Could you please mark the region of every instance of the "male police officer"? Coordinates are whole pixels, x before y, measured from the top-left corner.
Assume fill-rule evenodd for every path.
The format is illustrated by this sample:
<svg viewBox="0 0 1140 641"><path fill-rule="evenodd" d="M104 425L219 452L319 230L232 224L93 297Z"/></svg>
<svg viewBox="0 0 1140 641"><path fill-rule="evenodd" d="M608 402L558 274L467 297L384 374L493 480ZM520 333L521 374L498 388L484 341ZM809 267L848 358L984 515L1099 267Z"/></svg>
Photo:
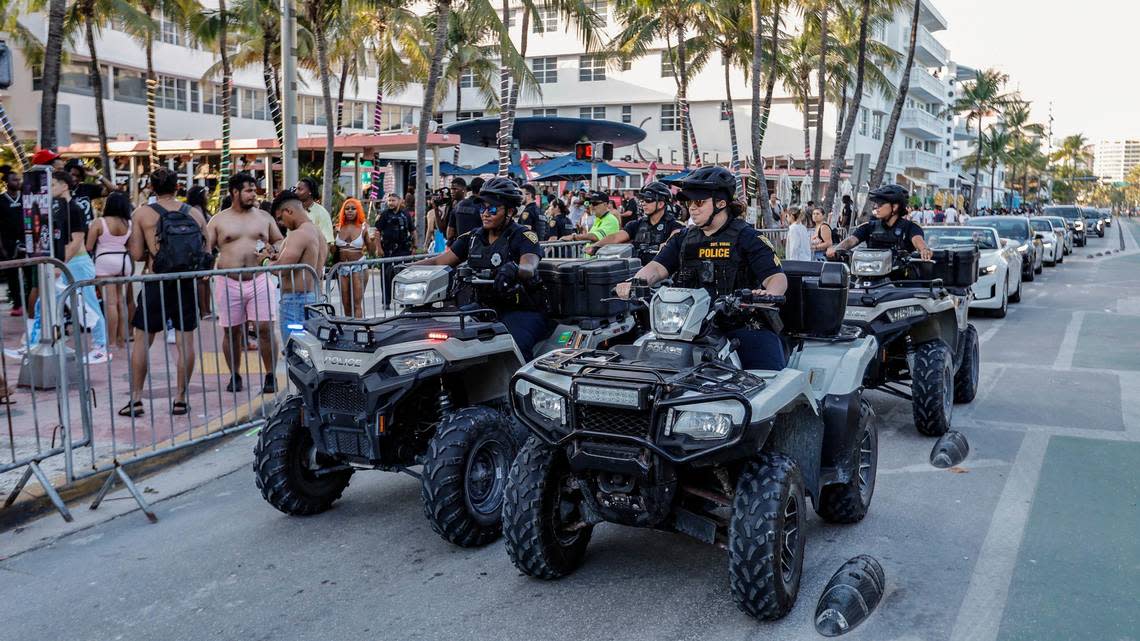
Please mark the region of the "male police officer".
<svg viewBox="0 0 1140 641"><path fill-rule="evenodd" d="M673 275L675 287L704 288L713 296L726 295L743 288L752 289L755 294L784 295L788 283L772 247L760 233L740 217L744 205L735 201L736 181L732 173L721 167L700 167L678 182L681 189L679 197L687 203L693 226L669 239L655 258L635 275L651 285ZM783 347L770 322L765 327L751 324L728 331L727 336L739 340L738 354L745 369L781 370L786 364ZM628 297L631 283L622 283L616 288L619 296Z"/></svg>
<svg viewBox="0 0 1140 641"><path fill-rule="evenodd" d="M836 250L848 250L864 242L872 249L897 249L909 252L918 251L922 259L929 260L932 254L925 242L922 227L906 218L909 192L899 185L886 185L870 192L867 196L873 207L872 220L857 227L849 237L826 251L827 257L833 257Z"/></svg>
<svg viewBox="0 0 1140 641"><path fill-rule="evenodd" d="M400 198L394 193L388 193L386 201L387 207L381 212L375 226L380 233L380 242L384 257L394 257L411 255L413 246L413 225L409 214L400 208Z"/></svg>
<svg viewBox="0 0 1140 641"><path fill-rule="evenodd" d="M619 231L586 248L585 253L593 255L599 247L610 244L633 243L635 255L641 259L643 265L649 264L660 248L673 233L685 227L667 211L667 206L672 200L672 193L668 186L658 181L654 181L644 186L637 194L644 215L629 222Z"/></svg>
<svg viewBox="0 0 1140 641"><path fill-rule="evenodd" d="M531 184L523 185L523 191L524 203L523 208L518 217L518 223L529 230L535 233L540 240L546 237L546 221L540 210L535 187Z"/></svg>
<svg viewBox="0 0 1140 641"><path fill-rule="evenodd" d="M547 336L550 330L542 299L541 283L537 271L542 252L537 236L512 220L523 200L522 192L510 178L495 177L483 184L477 200L482 209L480 228L456 237L442 254L421 261L415 264L456 266L465 261L474 270L492 270L495 282L493 292L480 295L480 302L495 309L525 358L530 361L533 347Z"/></svg>

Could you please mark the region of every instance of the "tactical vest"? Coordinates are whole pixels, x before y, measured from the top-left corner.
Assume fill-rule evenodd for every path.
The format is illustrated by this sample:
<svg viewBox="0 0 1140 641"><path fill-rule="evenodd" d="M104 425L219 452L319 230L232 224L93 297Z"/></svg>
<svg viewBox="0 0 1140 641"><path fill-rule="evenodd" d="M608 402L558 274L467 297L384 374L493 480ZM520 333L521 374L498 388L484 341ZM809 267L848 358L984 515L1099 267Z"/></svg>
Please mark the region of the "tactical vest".
<svg viewBox="0 0 1140 641"><path fill-rule="evenodd" d="M666 212L655 226L650 222L649 217L642 217L639 221L638 231L632 241L635 245L642 246L646 245L655 246L660 246L668 239L670 224L674 222L674 218Z"/></svg>
<svg viewBox="0 0 1140 641"><path fill-rule="evenodd" d="M871 222L871 231L867 243L867 247L873 249L896 249L905 250L911 248L910 240L904 232L902 218L892 227L888 227L882 220L876 219Z"/></svg>
<svg viewBox="0 0 1140 641"><path fill-rule="evenodd" d="M495 242L487 244L481 230L473 231L468 252L467 265L477 271L490 270L493 279L501 265L518 260L511 254L511 242L516 235L524 233L525 229L517 224L510 224ZM512 310L539 310L544 309L541 284L537 273L529 285L525 285L522 291L517 290L510 294L501 294L490 287L484 287L480 289L479 297L481 302L500 311Z"/></svg>
<svg viewBox="0 0 1140 641"><path fill-rule="evenodd" d="M386 256L391 256L409 253L411 249L411 232L408 217L401 212L386 209L380 216L380 225L382 248Z"/></svg>
<svg viewBox="0 0 1140 641"><path fill-rule="evenodd" d="M706 236L699 227L691 227L685 233L681 249L680 266L674 281L678 287L691 288L704 288L714 297L730 293L738 288L749 286L748 278L749 268L737 240L742 230L748 226L747 222L734 217L722 229L712 236Z"/></svg>

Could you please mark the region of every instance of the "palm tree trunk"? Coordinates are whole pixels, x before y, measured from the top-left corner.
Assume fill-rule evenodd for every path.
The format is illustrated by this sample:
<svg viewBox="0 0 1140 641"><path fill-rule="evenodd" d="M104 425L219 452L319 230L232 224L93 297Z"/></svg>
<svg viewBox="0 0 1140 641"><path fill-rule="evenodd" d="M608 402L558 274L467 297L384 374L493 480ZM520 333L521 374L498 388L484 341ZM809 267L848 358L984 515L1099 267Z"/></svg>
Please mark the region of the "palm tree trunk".
<svg viewBox="0 0 1140 641"><path fill-rule="evenodd" d="M15 155L19 163L22 172L26 172L30 166L25 150L20 142L3 106L2 102L0 102L0 130L2 130L5 139L12 148Z"/></svg>
<svg viewBox="0 0 1140 641"><path fill-rule="evenodd" d="M40 121L41 125L40 136L40 147L45 149L57 147L57 133L56 128L58 95L63 48L63 35L65 14L67 5L66 0L50 0L48 12L48 30L44 53L43 64Z"/></svg>
<svg viewBox="0 0 1140 641"><path fill-rule="evenodd" d="M218 42L223 75L222 90L222 151L219 176L221 185L223 190L228 189L228 182L231 170L231 111L230 107L232 98L232 69L230 63L227 38L228 31L225 0L218 0L220 23ZM150 48L148 43L148 54Z"/></svg>
<svg viewBox="0 0 1140 641"><path fill-rule="evenodd" d="M836 121L835 137L838 139L842 133L847 111L848 103L848 83L845 78L841 92L841 98Z"/></svg>
<svg viewBox="0 0 1140 641"><path fill-rule="evenodd" d="M511 151L511 141L509 129L509 109L511 76L504 55L500 56L499 120L500 124L497 136L498 166L497 176L506 176L509 170ZM508 0L502 0L501 6L502 14L502 23L505 29L509 22L509 16L510 10ZM509 40L509 35L505 33L501 36L505 40Z"/></svg>
<svg viewBox="0 0 1140 641"><path fill-rule="evenodd" d="M373 113L373 132L378 135L383 131L382 114L384 88L382 74L378 70L377 77L377 90ZM372 159L369 199L373 201L377 200L382 189L382 176L379 168L380 164L379 150L375 150ZM384 21L383 6L381 4L379 24L377 31L377 42L383 42L386 37L386 25Z"/></svg>
<svg viewBox="0 0 1140 641"><path fill-rule="evenodd" d="M90 81L92 86L94 99L95 115L98 136L101 167L101 173L106 179L111 180L111 163L108 148L108 137L104 110L102 77L100 71L95 38L93 21L85 18L85 35L90 59L89 66ZM85 16L93 16L93 0L85 0Z"/></svg>
<svg viewBox="0 0 1140 641"><path fill-rule="evenodd" d="M274 126L275 138L279 146L283 148L284 129L282 117L280 100L276 85L276 70L272 62L273 37L267 31L262 43L262 61L263 79L266 89L268 106Z"/></svg>
<svg viewBox="0 0 1140 641"><path fill-rule="evenodd" d="M509 96L508 115L506 134L508 140L513 143L513 128L515 123L516 113L516 108L518 99L521 80L517 80L512 83ZM524 5L521 23L520 56L525 63L528 42L530 14L529 7Z"/></svg>
<svg viewBox="0 0 1140 641"><path fill-rule="evenodd" d="M814 155L813 160L811 201L819 201L822 146L823 142L823 129L826 87L826 69L828 42L828 23L829 9L827 0L821 3L821 16L820 57L817 74L818 92L816 111L816 121ZM833 168L837 159L833 157L831 162Z"/></svg>
<svg viewBox="0 0 1140 641"><path fill-rule="evenodd" d="M991 185L990 183L991 191L990 197L991 204L990 209L993 210L995 205L995 187L996 165L996 161L991 163L990 170L991 168Z"/></svg>
<svg viewBox="0 0 1140 641"><path fill-rule="evenodd" d="M448 24L450 17L452 0L436 0L436 31L428 79L424 90L417 141L415 203L415 218L418 239L423 239L426 232L426 183L424 179L426 171L426 151L429 122L434 108L434 100L442 63L442 59L445 48Z"/></svg>
<svg viewBox="0 0 1140 641"><path fill-rule="evenodd" d="M897 127L909 88L909 81L914 59L919 19L921 10L921 0L915 0L910 27L911 27L906 60L898 88L896 97L884 136L883 141L876 164L869 181L869 188L874 189L880 186L886 171ZM863 208L866 212L869 203Z"/></svg>
<svg viewBox="0 0 1140 641"><path fill-rule="evenodd" d="M325 126L325 145L323 167L322 196L324 203L332 204L334 185L336 179L334 162L335 134L335 123L331 92L331 72L329 66L327 36L324 24L318 20L313 20L318 57L318 66L326 121Z"/></svg>
<svg viewBox="0 0 1140 641"><path fill-rule="evenodd" d="M811 162L812 157L812 153L810 133L810 124L808 112L808 108L809 98L806 92L801 91L800 101L803 107L803 129L805 160L805 169L807 168L807 164Z"/></svg>
<svg viewBox="0 0 1140 641"><path fill-rule="evenodd" d="M158 81L154 70L153 57L153 40L148 40L145 48L146 70L146 85L147 89L146 98L147 121L148 127L148 154L150 166L150 171L154 171L158 166L159 160L157 150L157 144L158 140L156 106Z"/></svg>
<svg viewBox="0 0 1140 641"><path fill-rule="evenodd" d="M978 135L976 143L976 151L974 167L973 184L971 192L971 200L974 202L970 204L971 213L977 207L978 197L978 187L980 175L982 148L982 138L983 134L981 130L981 119L979 116L978 121ZM969 120L967 120L967 130L969 125Z"/></svg>
<svg viewBox="0 0 1140 641"><path fill-rule="evenodd" d="M338 94L336 107L335 134L339 136L343 131L344 94L349 73L350 61L346 58L342 63L341 72L338 84Z"/></svg>
<svg viewBox="0 0 1140 641"><path fill-rule="evenodd" d="M729 60L729 52L722 51L722 59L724 70L725 90L726 94L728 122L730 136L731 156L731 170L736 175L737 187L737 193L743 196L744 192L742 177L739 172L739 151L730 78L731 66Z"/></svg>
<svg viewBox="0 0 1140 641"><path fill-rule="evenodd" d="M752 142L754 162L753 167L757 184L756 195L763 214L763 226L768 227L773 226L775 222L769 200L762 152L763 142L769 118L776 77L776 56L778 52L778 38L780 19L780 2L777 0L772 3L772 17L770 45L770 68L766 78L765 94L758 110L760 68L762 61L761 5L760 0L752 0L753 38L753 115Z"/></svg>
<svg viewBox="0 0 1140 641"><path fill-rule="evenodd" d="M678 99L680 108L683 161L683 167L688 168L690 161L690 139L695 143L695 136L692 132L689 114L689 106L687 98L688 79L687 64L687 58L684 24L677 24L676 28L678 40L677 49L677 73L679 80L679 88ZM696 154L695 144L692 153Z"/></svg>
<svg viewBox="0 0 1140 641"><path fill-rule="evenodd" d="M462 104L462 93L461 80L464 73L465 69L461 67L457 78L455 87L456 93L456 99L455 103L456 111L456 118L458 122ZM458 165L460 161L460 151L461 145L456 145L453 152L453 163Z"/></svg>
<svg viewBox="0 0 1140 641"><path fill-rule="evenodd" d="M833 152L824 210L830 214L833 223L837 218L837 209L835 201L840 181L839 168L845 164L846 151L855 128L862 97L865 75L868 25L871 8L871 0L863 0L860 22L859 43L856 72L856 81L850 105L846 104L846 82L844 86L844 100L845 120Z"/></svg>

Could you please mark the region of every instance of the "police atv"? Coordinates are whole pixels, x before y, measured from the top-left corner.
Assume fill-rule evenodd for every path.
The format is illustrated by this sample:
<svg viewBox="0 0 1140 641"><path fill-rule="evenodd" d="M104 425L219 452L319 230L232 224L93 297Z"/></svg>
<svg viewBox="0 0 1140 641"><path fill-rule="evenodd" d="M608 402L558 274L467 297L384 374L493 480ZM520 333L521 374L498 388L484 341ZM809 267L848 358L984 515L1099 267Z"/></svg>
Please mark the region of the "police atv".
<svg viewBox="0 0 1140 641"><path fill-rule="evenodd" d="M978 252L976 248L950 248L933 250L933 260L921 260L905 250L860 248L850 252L837 250L836 259L850 262L853 281L848 297L845 322L877 338L880 352L865 372L863 385L911 401L916 430L923 435L940 436L950 428L954 403L969 403L975 398L978 383L980 360L977 330L967 319L969 303L973 296L970 287L978 278Z"/></svg>
<svg viewBox="0 0 1140 641"><path fill-rule="evenodd" d="M550 580L566 576L581 565L595 525L604 522L683 533L728 550L731 594L742 611L764 620L784 617L794 604L800 584L807 531L807 495L822 518L835 523L856 523L866 515L874 491L877 460L877 434L871 409L861 397L862 374L877 352L875 338L842 326L849 272L840 264L789 261L783 265L790 282L786 297L754 297L748 289L712 300L705 289L661 288L651 298L652 333L610 349L562 349L535 359L513 376L511 401L516 415L533 433L510 469L503 512L506 549L515 566L529 576ZM722 330L769 313L782 301L782 334L790 364L781 371L742 370L734 342ZM635 284L630 298L647 299L644 281Z"/></svg>
<svg viewBox="0 0 1140 641"><path fill-rule="evenodd" d="M261 432L255 451L256 482L264 498L278 510L295 516L325 512L341 495L355 469L371 469L404 472L421 480L425 513L436 533L460 546L479 546L499 537L503 491L509 467L526 434L513 418L506 398L510 377L525 360L496 313L477 304L455 306L458 296L495 284L486 274L443 266L412 266L395 275L394 300L404 308L392 318L360 319L333 316L333 308L327 304L307 306L304 325L294 325L286 346L288 376L300 393L285 398ZM635 323L626 313L603 318L578 317L559 323L551 341L591 348L633 329Z"/></svg>

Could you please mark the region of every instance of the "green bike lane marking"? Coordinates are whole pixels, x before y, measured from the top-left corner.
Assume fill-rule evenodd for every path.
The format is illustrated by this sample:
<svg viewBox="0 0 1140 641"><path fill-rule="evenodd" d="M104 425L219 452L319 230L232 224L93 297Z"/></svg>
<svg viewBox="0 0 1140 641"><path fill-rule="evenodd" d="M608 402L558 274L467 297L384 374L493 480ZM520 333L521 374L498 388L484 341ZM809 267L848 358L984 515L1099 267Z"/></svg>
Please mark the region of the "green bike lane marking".
<svg viewBox="0 0 1140 641"><path fill-rule="evenodd" d="M1002 641L1099 640L1112 641L1140 639L1140 492L1140 443L1111 442L1059 436L1050 440L1013 576L998 637Z"/></svg>

